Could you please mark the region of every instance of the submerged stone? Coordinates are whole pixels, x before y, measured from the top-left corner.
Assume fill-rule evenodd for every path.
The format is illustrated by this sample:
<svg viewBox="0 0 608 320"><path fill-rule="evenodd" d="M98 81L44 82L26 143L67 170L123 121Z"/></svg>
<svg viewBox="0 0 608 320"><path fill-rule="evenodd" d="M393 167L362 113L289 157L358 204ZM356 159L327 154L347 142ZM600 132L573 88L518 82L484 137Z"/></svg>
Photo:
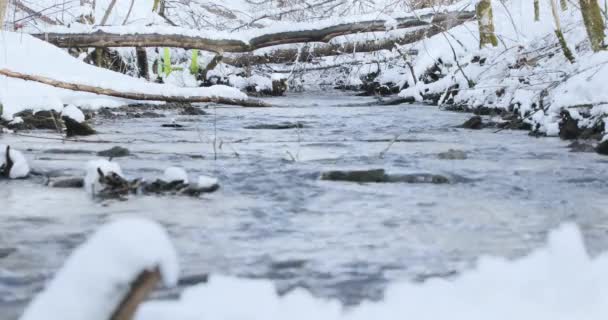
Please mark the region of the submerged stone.
<svg viewBox="0 0 608 320"><path fill-rule="evenodd" d="M78 136L84 136L96 134L96 131L89 126L89 125L84 122L80 123L76 121L69 117L64 116L62 119L66 127L66 133L67 137Z"/></svg>
<svg viewBox="0 0 608 320"><path fill-rule="evenodd" d="M298 128L304 128L303 124L299 122L281 122L283 123L271 124L259 124L247 126L243 127L246 129L258 129L277 130L293 129Z"/></svg>
<svg viewBox="0 0 608 320"><path fill-rule="evenodd" d="M444 160L462 160L467 159L467 153L461 150L449 149L448 151L439 153L437 158Z"/></svg>
<svg viewBox="0 0 608 320"><path fill-rule="evenodd" d="M598 153L604 155L608 155L608 140L606 140L598 144L595 150Z"/></svg>
<svg viewBox="0 0 608 320"><path fill-rule="evenodd" d="M464 122L461 126L463 128L469 129L473 129L477 130L478 129L482 129L483 125L483 122L481 117L479 116L473 116L468 120Z"/></svg>
<svg viewBox="0 0 608 320"><path fill-rule="evenodd" d="M58 177L49 181L49 186L55 188L83 188L84 186L84 178L82 177Z"/></svg>
<svg viewBox="0 0 608 320"><path fill-rule="evenodd" d="M324 172L321 176L321 180L338 181L344 181L364 183L369 182L387 182L388 180L387 176L384 169L372 169L370 170L339 170Z"/></svg>
<svg viewBox="0 0 608 320"><path fill-rule="evenodd" d="M113 158L129 156L131 152L127 149L119 146L116 146L112 147L112 148L98 152L97 155L103 157L108 157Z"/></svg>

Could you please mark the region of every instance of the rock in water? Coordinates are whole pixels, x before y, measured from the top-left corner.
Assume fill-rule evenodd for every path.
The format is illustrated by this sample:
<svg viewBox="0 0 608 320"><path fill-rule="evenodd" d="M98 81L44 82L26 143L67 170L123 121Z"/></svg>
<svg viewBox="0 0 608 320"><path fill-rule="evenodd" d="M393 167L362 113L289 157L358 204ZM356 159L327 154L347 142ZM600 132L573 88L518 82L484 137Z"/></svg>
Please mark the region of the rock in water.
<svg viewBox="0 0 608 320"><path fill-rule="evenodd" d="M370 183L387 182L388 178L386 174L384 169L372 169L370 170L340 170L324 172L321 176L321 180L338 181L346 181L364 183Z"/></svg>
<svg viewBox="0 0 608 320"><path fill-rule="evenodd" d="M608 140L605 140L598 144L598 145L595 150L596 150L597 153L604 155L608 155Z"/></svg>
<svg viewBox="0 0 608 320"><path fill-rule="evenodd" d="M65 115L62 119L66 127L66 133L67 137L78 136L82 136L91 135L97 132L84 122L80 123Z"/></svg>
<svg viewBox="0 0 608 320"><path fill-rule="evenodd" d="M51 180L48 185L53 188L80 188L84 187L84 178L80 177L58 177Z"/></svg>
<svg viewBox="0 0 608 320"><path fill-rule="evenodd" d="M113 158L129 156L131 152L127 149L119 146L116 146L109 149L101 151L98 152L97 155L103 157L108 157Z"/></svg>
<svg viewBox="0 0 608 320"><path fill-rule="evenodd" d="M581 135L582 131L578 126L578 120L573 119L568 111L562 111L561 116L562 117L559 123L559 138L566 140L570 140L577 139Z"/></svg>
<svg viewBox="0 0 608 320"><path fill-rule="evenodd" d="M438 158L440 159L447 160L462 160L467 159L467 155L465 151L459 150L450 149L446 152L442 152L438 154Z"/></svg>
<svg viewBox="0 0 608 320"><path fill-rule="evenodd" d="M304 128L304 126L302 123L298 122L292 123L294 122L280 122L282 123L272 124L259 124L247 126L243 127L246 129L257 129L276 130L294 129L297 128Z"/></svg>
<svg viewBox="0 0 608 320"><path fill-rule="evenodd" d="M12 179L18 179L25 178L29 175L30 171L30 167L24 155L20 151L12 149L8 146L0 145L0 177L4 177Z"/></svg>
<svg viewBox="0 0 608 320"><path fill-rule="evenodd" d="M461 125L462 128L473 129L477 130L478 129L482 129L483 125L482 118L479 116L473 116L473 117L466 121Z"/></svg>
<svg viewBox="0 0 608 320"><path fill-rule="evenodd" d="M570 152L594 152L595 148L591 144L583 142L575 141L573 142L567 146L570 150Z"/></svg>

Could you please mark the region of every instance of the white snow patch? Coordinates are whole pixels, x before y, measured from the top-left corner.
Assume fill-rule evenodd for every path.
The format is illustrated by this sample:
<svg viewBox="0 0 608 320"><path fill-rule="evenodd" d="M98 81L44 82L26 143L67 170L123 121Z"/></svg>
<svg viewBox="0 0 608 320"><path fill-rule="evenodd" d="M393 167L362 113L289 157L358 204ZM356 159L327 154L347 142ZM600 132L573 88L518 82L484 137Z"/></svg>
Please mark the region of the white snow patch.
<svg viewBox="0 0 608 320"><path fill-rule="evenodd" d="M76 121L77 122L81 123L85 121L85 116L83 112L80 109L73 105L68 105L63 108L63 109L61 113L62 116L66 116Z"/></svg>
<svg viewBox="0 0 608 320"><path fill-rule="evenodd" d="M521 319L538 320L571 320L576 319L603 320L608 312L608 253L592 258L587 254L579 229L573 225L565 225L550 234L547 246L517 260L487 257L480 259L476 268L453 279L434 279L421 283L402 282L389 286L382 301L364 303L351 309L344 309L338 302L316 298L303 289L295 290L282 297L278 296L271 281L263 280L249 280L218 276L211 277L208 283L195 286L185 290L178 301L153 301L143 304L136 315L136 320L187 320L204 319L227 320L251 319L336 320L408 319L501 320Z"/></svg>
<svg viewBox="0 0 608 320"><path fill-rule="evenodd" d="M26 158L23 153L10 147L9 152L9 156L13 163L13 165L9 173L9 179L18 179L25 178L29 175L30 169L29 165ZM6 165L6 154L7 146L0 144L0 167Z"/></svg>
<svg viewBox="0 0 608 320"><path fill-rule="evenodd" d="M219 183L217 178L201 175L200 177L199 175L197 182L197 186L200 188L211 188L218 185Z"/></svg>
<svg viewBox="0 0 608 320"><path fill-rule="evenodd" d="M130 288L131 284L142 271L158 268L166 286L174 286L177 282L179 270L176 253L167 233L160 225L155 222L139 218L127 218L114 221L102 227L72 253L64 265L42 292L29 304L20 320L41 320L51 318L66 320L108 320Z"/></svg>

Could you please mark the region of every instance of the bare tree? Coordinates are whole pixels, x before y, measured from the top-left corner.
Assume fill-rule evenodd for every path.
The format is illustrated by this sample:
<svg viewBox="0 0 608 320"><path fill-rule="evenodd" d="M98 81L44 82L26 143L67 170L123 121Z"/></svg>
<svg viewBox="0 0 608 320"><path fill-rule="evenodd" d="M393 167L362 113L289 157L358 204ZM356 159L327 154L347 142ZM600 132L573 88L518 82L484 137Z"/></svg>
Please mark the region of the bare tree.
<svg viewBox="0 0 608 320"><path fill-rule="evenodd" d="M2 30L4 29L4 25L6 13L6 11L8 4L8 0L0 0L0 30Z"/></svg>
<svg viewBox="0 0 608 320"><path fill-rule="evenodd" d="M599 5L597 0L581 0L579 1L584 22L589 39L591 43L591 47L594 52L601 51L604 47L604 23Z"/></svg>

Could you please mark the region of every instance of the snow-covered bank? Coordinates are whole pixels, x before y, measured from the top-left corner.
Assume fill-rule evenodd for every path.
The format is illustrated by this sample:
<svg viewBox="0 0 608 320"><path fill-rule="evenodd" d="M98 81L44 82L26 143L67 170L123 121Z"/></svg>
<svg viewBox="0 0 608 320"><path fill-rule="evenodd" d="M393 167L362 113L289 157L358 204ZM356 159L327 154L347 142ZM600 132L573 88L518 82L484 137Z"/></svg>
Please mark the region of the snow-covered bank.
<svg viewBox="0 0 608 320"><path fill-rule="evenodd" d="M608 278L604 272L608 267L608 254L603 254L595 258L589 258L578 228L572 225L565 225L550 234L547 246L519 260L511 261L499 258L482 258L475 269L451 280L435 279L422 283L399 283L389 287L382 301L364 303L360 306L344 310L338 302L319 299L300 289L293 291L282 297L277 295L271 282L263 280L249 280L215 276L210 279L209 283L195 286L183 292L179 301L156 301L145 303L138 312L136 320L188 319L400 319L406 318L415 319L528 319L532 320L581 319L604 319L608 311Z"/></svg>
<svg viewBox="0 0 608 320"><path fill-rule="evenodd" d="M215 86L204 88L183 88L168 84L158 84L131 77L115 72L89 65L71 56L65 51L26 34L5 31L0 33L0 40L4 46L0 52L0 69L6 68L10 70L33 75L42 76L61 81L111 89L123 92L132 92L190 97L197 96L222 97L234 99L247 99L246 95L236 89L225 86ZM78 92L53 87L38 83L0 76L0 102L3 106L2 117L10 119L14 113L27 109L41 110L46 109L62 110L65 104L73 104L82 107L94 108L104 106L117 106L126 104L130 101L88 93Z"/></svg>
<svg viewBox="0 0 608 320"><path fill-rule="evenodd" d="M499 42L498 47L479 49L476 21L456 27L445 34L440 34L414 45L419 54L412 62L414 72L419 81L415 85L411 79L400 94L404 97L413 97L419 100L428 99L434 103L453 108L462 108L472 110L483 107L514 112L525 119L539 133L555 136L559 133L558 123L562 118L561 112L567 109L580 128L599 127L602 132L608 98L608 92L605 88L608 53L604 52L592 53L580 10L574 6L565 11L558 10L566 42L574 54L575 62L569 63L558 43L549 1L540 1L540 21L534 21L532 6L528 1L514 0L505 2L493 1L494 21ZM411 72L405 67L403 73L411 76Z"/></svg>

